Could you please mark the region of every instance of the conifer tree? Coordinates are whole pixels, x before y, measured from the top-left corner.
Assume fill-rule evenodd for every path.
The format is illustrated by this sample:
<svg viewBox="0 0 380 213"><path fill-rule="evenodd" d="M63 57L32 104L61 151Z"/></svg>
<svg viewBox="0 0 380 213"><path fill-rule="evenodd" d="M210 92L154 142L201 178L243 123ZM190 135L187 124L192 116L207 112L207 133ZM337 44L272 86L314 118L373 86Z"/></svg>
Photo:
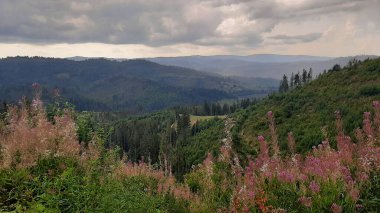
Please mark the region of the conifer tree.
<svg viewBox="0 0 380 213"><path fill-rule="evenodd" d="M281 81L280 87L279 91L282 92L287 92L289 88L288 80L286 75L284 75L282 80Z"/></svg>
<svg viewBox="0 0 380 213"><path fill-rule="evenodd" d="M294 73L292 72L290 80L290 88L293 89L294 87Z"/></svg>
<svg viewBox="0 0 380 213"><path fill-rule="evenodd" d="M301 86L301 82L300 73L296 73L298 74L295 74L294 81L294 87L296 87Z"/></svg>
<svg viewBox="0 0 380 213"><path fill-rule="evenodd" d="M304 69L303 68L302 75L302 83L303 85L307 83L307 75L308 75L306 70Z"/></svg>
<svg viewBox="0 0 380 213"><path fill-rule="evenodd" d="M311 82L312 80L312 68L310 68L307 76L307 82Z"/></svg>

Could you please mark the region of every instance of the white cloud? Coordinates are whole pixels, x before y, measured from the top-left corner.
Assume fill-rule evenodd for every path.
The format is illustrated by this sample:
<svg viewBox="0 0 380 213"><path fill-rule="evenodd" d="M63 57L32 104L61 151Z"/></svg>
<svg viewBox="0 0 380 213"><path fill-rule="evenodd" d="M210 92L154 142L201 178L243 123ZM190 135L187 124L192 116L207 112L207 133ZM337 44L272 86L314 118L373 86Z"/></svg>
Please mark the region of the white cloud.
<svg viewBox="0 0 380 213"><path fill-rule="evenodd" d="M150 52L161 53L165 50L178 50L175 54L203 54L211 52L220 53L242 54L278 50L285 51L289 54L304 49L305 45L313 47L303 54L325 53L320 48L326 45L320 45L322 41L341 51L335 54L355 54L355 47L351 49L343 46L358 42L356 50L362 50L367 47L372 51L374 45L364 45L370 41L380 45L379 41L376 37L380 29L380 0L197 0L152 0L148 1L132 0L84 0L80 1L68 0L35 0L31 1L13 0L0 0L0 45L9 47L20 42L32 48L42 44L52 50L58 45L77 46L89 45L106 48L113 50L125 48L139 52L134 55ZM120 54L132 55L123 51L116 51ZM103 51L103 54L109 54L115 51ZM1 51L3 55L11 54ZM332 53L326 50L325 54Z"/></svg>

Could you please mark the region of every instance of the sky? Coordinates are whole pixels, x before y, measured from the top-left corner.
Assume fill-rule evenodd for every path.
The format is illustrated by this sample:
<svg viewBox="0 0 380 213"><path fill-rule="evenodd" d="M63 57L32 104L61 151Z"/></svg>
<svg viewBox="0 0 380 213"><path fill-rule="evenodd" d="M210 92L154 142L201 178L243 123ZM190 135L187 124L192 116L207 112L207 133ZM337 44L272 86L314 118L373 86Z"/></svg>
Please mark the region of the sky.
<svg viewBox="0 0 380 213"><path fill-rule="evenodd" d="M269 54L343 56L367 54L380 55L380 0L76 0L0 0L0 57L15 56L28 56L65 57L77 56L123 58L158 57L193 55L232 55Z"/></svg>

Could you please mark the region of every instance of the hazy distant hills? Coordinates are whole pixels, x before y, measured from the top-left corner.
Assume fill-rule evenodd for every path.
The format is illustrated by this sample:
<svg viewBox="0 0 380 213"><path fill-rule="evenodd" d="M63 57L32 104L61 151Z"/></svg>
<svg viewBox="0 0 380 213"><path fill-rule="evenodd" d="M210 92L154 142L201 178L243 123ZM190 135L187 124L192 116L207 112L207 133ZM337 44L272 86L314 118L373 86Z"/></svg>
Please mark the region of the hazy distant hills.
<svg viewBox="0 0 380 213"><path fill-rule="evenodd" d="M287 55L265 54L258 54L256 55L243 56L229 55L203 56L191 56L169 57L146 58L145 60L157 63L162 65L182 67L209 73L232 77L255 78L263 78L280 79L284 74L289 75L296 72L311 68L314 70L314 75L318 74L329 69L336 64L344 66L351 60L355 58L359 60L363 60L367 58L375 58L379 56L365 55L342 57L335 58L333 57L318 56L298 55ZM89 58L77 56L67 59L78 61L82 61ZM123 61L128 59L117 58L113 58L108 60Z"/></svg>
<svg viewBox="0 0 380 213"><path fill-rule="evenodd" d="M362 60L366 58L373 58L377 56L364 56L344 57L336 58L315 56L297 55L283 55L261 54L260 55L242 56L197 56L175 57L171 57L149 58L148 60L161 64L174 66L185 67L211 73L215 73L227 76L254 77L271 78L280 79L284 73L286 75L300 71L304 68L306 69L313 68L315 75L326 69L330 69L334 64L346 65L351 59L356 58Z"/></svg>
<svg viewBox="0 0 380 213"><path fill-rule="evenodd" d="M79 110L127 110L133 112L143 112L162 109L171 106L201 103L205 101L214 101L249 97L262 96L277 89L279 81L283 74L288 74L312 67L316 74L337 64L344 66L352 57L333 58L314 56L259 55L249 56L195 56L164 58L136 59L132 60L77 57L65 59L34 57L16 57L0 59L0 100L16 101L23 95L31 93L31 83L38 82L44 87L44 99L49 99L49 92L54 88L59 88L63 96L76 105ZM376 56L356 56L357 59L372 58Z"/></svg>
<svg viewBox="0 0 380 213"><path fill-rule="evenodd" d="M148 111L161 109L177 105L201 103L205 101L214 101L225 99L267 94L269 90L277 89L278 81L271 79L253 79L249 82L233 78L197 71L187 68L160 65L149 61L139 60L114 61L103 59L73 60L35 57L16 57L0 59L0 100L17 101L22 95L30 94L32 82L39 82L45 90L44 94L46 99L53 88L60 88L62 96L67 98L80 109L93 110L115 110Z"/></svg>

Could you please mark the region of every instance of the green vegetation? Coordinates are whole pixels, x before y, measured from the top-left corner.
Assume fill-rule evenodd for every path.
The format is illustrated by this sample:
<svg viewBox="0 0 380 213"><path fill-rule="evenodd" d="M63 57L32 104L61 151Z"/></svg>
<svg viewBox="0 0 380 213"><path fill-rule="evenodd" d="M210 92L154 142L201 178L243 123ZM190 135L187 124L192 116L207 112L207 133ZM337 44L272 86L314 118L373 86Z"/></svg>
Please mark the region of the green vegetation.
<svg viewBox="0 0 380 213"><path fill-rule="evenodd" d="M259 101L241 100L236 106L215 104L191 107L180 107L143 116L121 117L122 113L107 113L75 112L71 105L56 101L45 108L40 98L43 88L34 83L35 97L32 101L24 99L19 106L4 105L0 110L0 211L10 212L335 212L380 212L380 170L380 96L378 92L380 81L380 59L363 61L354 61L344 68L337 66L312 81L307 75L299 75L283 86L281 92ZM227 111L235 113L225 116L217 115ZM197 110L198 116L190 115Z"/></svg>
<svg viewBox="0 0 380 213"><path fill-rule="evenodd" d="M274 85L255 90L244 87L242 82L217 75L209 74L185 68L159 65L155 63L143 60L128 60L120 62L103 59L91 59L83 61L74 61L63 59L32 57L12 57L0 59L0 99L10 102L16 102L24 95L31 98L30 85L36 82L42 86L43 92L43 99L46 103L52 100L51 93L56 93L58 87L61 96L76 106L78 110L113 111L126 111L134 113L150 112L176 106L198 104L208 101L214 102L220 100L250 96L263 96L273 89Z"/></svg>
<svg viewBox="0 0 380 213"><path fill-rule="evenodd" d="M197 124L195 123L198 122L208 120L215 118L218 118L223 119L227 117L225 115L215 116L204 116L190 115L190 121L191 125Z"/></svg>
<svg viewBox="0 0 380 213"><path fill-rule="evenodd" d="M380 73L378 69L380 66L380 58L363 62L357 62L343 69L335 68L320 76L315 80L300 86L295 85L293 89L288 92L274 94L245 110L241 110L233 115L237 123L235 130L235 145L242 153L249 154L255 154L257 147L253 144L257 144L256 137L262 134L268 138L269 133L265 116L268 111L272 111L276 116L276 124L278 128L280 147L285 151L288 132L293 132L297 146L297 151L304 153L323 140L326 134L330 137L337 134L334 125L334 120L335 112L339 111L343 119L345 133L353 137L354 129L362 126L361 120L363 111L372 111L370 107L372 102L380 99L380 94L378 91L380 83ZM332 140L332 146L336 147L336 141Z"/></svg>

